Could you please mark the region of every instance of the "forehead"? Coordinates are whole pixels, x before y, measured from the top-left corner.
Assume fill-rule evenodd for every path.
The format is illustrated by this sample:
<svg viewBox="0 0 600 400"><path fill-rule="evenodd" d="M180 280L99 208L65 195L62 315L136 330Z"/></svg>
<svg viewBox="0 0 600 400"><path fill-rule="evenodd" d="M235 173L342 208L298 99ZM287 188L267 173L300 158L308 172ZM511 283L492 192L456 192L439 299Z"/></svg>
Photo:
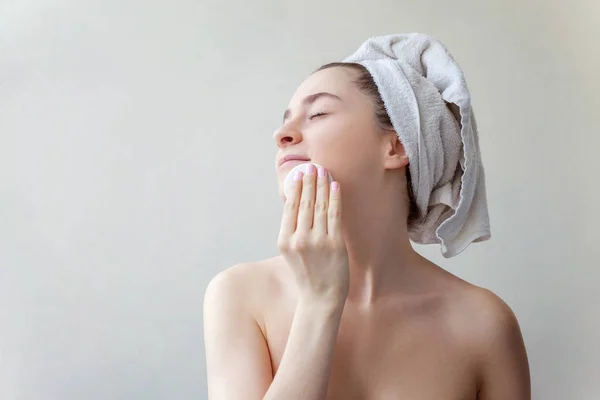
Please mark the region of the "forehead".
<svg viewBox="0 0 600 400"><path fill-rule="evenodd" d="M329 92L337 95L345 100L354 94L357 90L353 82L357 73L346 68L338 67L332 67L314 73L304 80L296 90L290 101L292 107L299 105L303 98L309 95L319 92Z"/></svg>

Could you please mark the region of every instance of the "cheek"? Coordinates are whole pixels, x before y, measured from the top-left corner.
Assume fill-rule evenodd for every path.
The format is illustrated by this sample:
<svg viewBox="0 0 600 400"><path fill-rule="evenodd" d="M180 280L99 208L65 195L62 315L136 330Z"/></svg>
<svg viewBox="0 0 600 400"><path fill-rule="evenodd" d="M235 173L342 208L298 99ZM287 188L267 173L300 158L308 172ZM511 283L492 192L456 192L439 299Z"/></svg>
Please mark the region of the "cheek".
<svg viewBox="0 0 600 400"><path fill-rule="evenodd" d="M318 143L314 143L314 158L315 162L320 162L330 170L335 179L342 181L352 177L357 178L361 175L370 174L377 163L379 155L379 142L373 139L376 133L365 127L347 125L340 129L330 130L327 135L319 136Z"/></svg>

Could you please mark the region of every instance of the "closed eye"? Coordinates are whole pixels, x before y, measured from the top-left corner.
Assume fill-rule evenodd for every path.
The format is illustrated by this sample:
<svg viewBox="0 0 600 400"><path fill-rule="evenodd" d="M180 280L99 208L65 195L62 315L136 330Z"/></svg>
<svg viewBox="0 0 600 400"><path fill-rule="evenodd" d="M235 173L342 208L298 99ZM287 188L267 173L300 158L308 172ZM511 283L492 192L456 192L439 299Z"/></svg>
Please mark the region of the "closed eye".
<svg viewBox="0 0 600 400"><path fill-rule="evenodd" d="M312 120L314 118L325 115L327 114L323 112L318 112L320 113L316 113L309 116L309 119Z"/></svg>

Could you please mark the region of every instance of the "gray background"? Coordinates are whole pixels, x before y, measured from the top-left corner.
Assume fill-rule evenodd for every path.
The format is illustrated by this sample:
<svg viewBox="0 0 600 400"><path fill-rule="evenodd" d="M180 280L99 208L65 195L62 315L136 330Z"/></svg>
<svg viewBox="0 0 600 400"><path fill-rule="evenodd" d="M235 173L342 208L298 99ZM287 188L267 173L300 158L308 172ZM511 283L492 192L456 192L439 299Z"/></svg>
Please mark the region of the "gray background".
<svg viewBox="0 0 600 400"><path fill-rule="evenodd" d="M529 353L534 399L600 399L599 237L597 229L599 125L600 3L595 0L574 2L545 1L274 1L0 0L0 399L5 400L206 399L202 312L203 291L214 274L236 263L274 256L282 205L278 196L273 164L276 148L271 137L295 88L316 66L348 56L370 35L421 31L441 38L464 69L473 98L486 170L493 240L473 246L455 259L443 260L437 246L418 246L420 252L462 278L495 291L514 309L520 321Z"/></svg>

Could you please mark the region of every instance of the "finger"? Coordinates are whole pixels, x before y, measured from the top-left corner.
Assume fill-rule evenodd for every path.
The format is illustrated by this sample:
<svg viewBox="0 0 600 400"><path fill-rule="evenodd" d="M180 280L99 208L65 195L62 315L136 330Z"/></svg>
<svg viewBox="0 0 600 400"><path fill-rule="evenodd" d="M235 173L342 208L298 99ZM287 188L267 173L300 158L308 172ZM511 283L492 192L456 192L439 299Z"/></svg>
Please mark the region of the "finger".
<svg viewBox="0 0 600 400"><path fill-rule="evenodd" d="M296 232L307 232L312 229L313 222L316 182L316 170L314 164L309 164L303 179L301 194L301 197L298 209L298 214Z"/></svg>
<svg viewBox="0 0 600 400"><path fill-rule="evenodd" d="M341 201L341 195L339 182L333 181L331 184L330 190L328 214L328 236L333 236L342 237L342 227L341 220L342 216Z"/></svg>
<svg viewBox="0 0 600 400"><path fill-rule="evenodd" d="M296 224L302 186L302 178L303 174L302 171L296 171L291 185L289 190L289 194L286 198L280 229L280 235L292 235L296 229Z"/></svg>
<svg viewBox="0 0 600 400"><path fill-rule="evenodd" d="M321 166L318 170L316 196L314 210L313 229L316 233L327 234L327 219L329 200L329 183L327 170Z"/></svg>

